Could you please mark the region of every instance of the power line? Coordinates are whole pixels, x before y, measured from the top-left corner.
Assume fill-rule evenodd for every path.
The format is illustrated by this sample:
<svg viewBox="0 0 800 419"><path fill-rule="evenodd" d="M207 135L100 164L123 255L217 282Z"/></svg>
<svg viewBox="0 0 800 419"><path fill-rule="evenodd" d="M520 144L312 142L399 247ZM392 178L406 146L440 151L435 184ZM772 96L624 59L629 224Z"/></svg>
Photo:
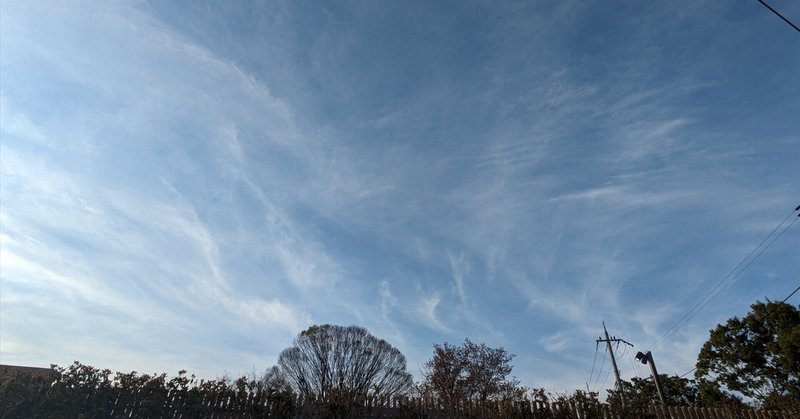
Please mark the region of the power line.
<svg viewBox="0 0 800 419"><path fill-rule="evenodd" d="M620 356L626 359L627 363L628 362L631 369L629 376L632 377L636 375L636 371L635 366L634 366L632 361L631 352L628 347L625 347L622 354ZM628 367L627 365L626 368Z"/></svg>
<svg viewBox="0 0 800 419"><path fill-rule="evenodd" d="M691 310L676 324L649 349L651 349L657 346L678 329L690 321L695 316L718 295L722 292L722 290L733 283L737 278L787 230L798 220L796 218L790 223L776 236L752 258L734 275L726 281L724 280L715 287ZM737 267L747 259L745 258ZM730 272L733 273L736 268Z"/></svg>
<svg viewBox="0 0 800 419"><path fill-rule="evenodd" d="M607 354L604 353L604 355L600 369L598 370L598 374L593 385L592 386L592 392L595 392L600 379L601 378L607 355Z"/></svg>
<svg viewBox="0 0 800 419"><path fill-rule="evenodd" d="M800 28L799 28L786 18L762 0L758 0L759 2L792 27L797 31L800 32Z"/></svg>
<svg viewBox="0 0 800 419"><path fill-rule="evenodd" d="M794 214L800 207L793 210L756 246L721 280L702 298L686 313L674 324L652 345L647 350L651 350L659 345L674 332L687 323L718 295L722 290L731 284L762 254L787 230L797 221L797 217L791 222L773 238L773 236Z"/></svg>
<svg viewBox="0 0 800 419"><path fill-rule="evenodd" d="M800 286L798 286L795 290L791 292L788 296L781 301L783 303L784 303L797 292L800 290Z"/></svg>
<svg viewBox="0 0 800 419"><path fill-rule="evenodd" d="M622 348L622 353L620 354L619 355L620 358L624 358L627 360L626 354L627 356L628 354L628 347L626 346ZM617 350L619 350L619 342L617 345ZM631 368L631 372L633 369L634 368Z"/></svg>
<svg viewBox="0 0 800 419"><path fill-rule="evenodd" d="M589 379L587 382L587 390L588 392L588 387L592 380L596 362L597 357L599 350L599 343L596 343L596 350L593 361L592 370L591 370Z"/></svg>
<svg viewBox="0 0 800 419"><path fill-rule="evenodd" d="M680 378L684 378L687 375L693 372L698 368L696 367L693 368L680 376Z"/></svg>
<svg viewBox="0 0 800 419"><path fill-rule="evenodd" d="M602 371L604 367L608 354L604 352L604 356L601 365L600 369L598 371L598 375L593 386L592 387L592 392L596 392L597 386L599 383L600 378L602 375ZM609 375L611 370L609 368Z"/></svg>
<svg viewBox="0 0 800 419"><path fill-rule="evenodd" d="M608 372L609 373L607 373L602 385L600 386L602 391L602 387L605 387L605 385L609 378L612 371L612 370L610 367Z"/></svg>
<svg viewBox="0 0 800 419"><path fill-rule="evenodd" d="M772 306L772 308L767 311L762 320L762 321L766 322L766 321L773 312L777 309L780 304L783 304L799 290L800 290L800 286L799 286L783 299L778 305Z"/></svg>
<svg viewBox="0 0 800 419"><path fill-rule="evenodd" d="M628 356L635 372L638 378L642 378L641 370L639 367L639 363L635 361L633 355L632 351L628 351Z"/></svg>
<svg viewBox="0 0 800 419"><path fill-rule="evenodd" d="M781 301L781 304L784 303L796 293L800 290L800 286L799 286L794 290ZM681 375L680 378L684 378L687 375L693 372L698 368L696 367L695 367ZM774 311L774 307L773 309L766 313L765 317L764 315L764 320Z"/></svg>
<svg viewBox="0 0 800 419"><path fill-rule="evenodd" d="M618 341L615 350L618 352L614 353L618 355L620 359L624 359L625 351L625 349L628 349L625 346L621 354L619 351L619 343ZM620 368L618 363L618 369L620 373L620 377L622 377L624 373L624 370Z"/></svg>
<svg viewBox="0 0 800 419"><path fill-rule="evenodd" d="M609 336L605 323L603 321L603 330L604 338L602 337L596 340L597 343L604 342L606 346L611 363L612 370L615 374L616 383L616 387L619 392L619 396L621 400L622 406L627 405L622 382L617 363L613 351L611 343L616 341L617 345L617 350L619 350L619 345L621 342L631 347L634 346L630 343L617 337Z"/></svg>

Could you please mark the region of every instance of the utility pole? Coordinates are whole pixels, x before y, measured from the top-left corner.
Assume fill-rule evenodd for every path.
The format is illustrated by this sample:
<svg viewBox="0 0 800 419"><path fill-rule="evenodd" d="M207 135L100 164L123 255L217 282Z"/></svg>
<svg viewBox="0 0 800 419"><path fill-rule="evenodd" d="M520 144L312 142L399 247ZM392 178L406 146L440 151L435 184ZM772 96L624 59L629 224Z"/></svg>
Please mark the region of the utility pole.
<svg viewBox="0 0 800 419"><path fill-rule="evenodd" d="M660 385L658 373L651 352L647 351L646 353L638 352L636 356L637 360L644 364L649 364L651 372L655 385L658 395L662 405L665 405L664 399Z"/></svg>
<svg viewBox="0 0 800 419"><path fill-rule="evenodd" d="M620 376L616 362L611 344L611 342L622 342L632 347L634 346L625 340L614 337L609 337L604 321L603 323L604 333L605 339L601 338L596 340L596 342L605 342L607 345L607 349L609 353L612 365L613 370L615 374L617 386L620 396L623 408L627 404Z"/></svg>

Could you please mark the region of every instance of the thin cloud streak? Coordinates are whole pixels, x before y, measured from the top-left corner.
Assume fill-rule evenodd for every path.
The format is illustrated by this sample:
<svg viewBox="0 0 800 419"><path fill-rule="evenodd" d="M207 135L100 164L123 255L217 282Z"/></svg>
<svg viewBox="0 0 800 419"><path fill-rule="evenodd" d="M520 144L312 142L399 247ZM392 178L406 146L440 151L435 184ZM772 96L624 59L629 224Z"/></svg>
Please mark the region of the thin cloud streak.
<svg viewBox="0 0 800 419"><path fill-rule="evenodd" d="M752 71L720 57L726 51L749 63L763 62L770 50L701 35L693 9L724 6L683 4L609 11L581 3L465 5L441 14L440 5L389 7L339 5L307 10L294 3L260 5L244 13L235 5L105 4L100 7L63 3L42 14L37 4L4 2L2 17L2 203L2 270L4 314L28 314L20 296L37 299L38 291L20 287L46 282L59 285L48 298L71 294L62 316L85 328L99 300L118 308L147 343L175 333L178 341L157 351L139 346L116 357L168 366L176 353L214 341L190 362L238 372L244 362L272 362L296 333L313 323L362 324L401 347L412 365L424 364L433 343L470 338L517 352L515 373L532 386L581 387L601 319L638 346L648 344L736 259L796 192L785 176L798 147L791 139L796 122L775 123L760 143L750 138L767 112L781 122L781 106L768 107L759 95L730 96L746 90L739 77L768 90L779 77L751 78ZM684 370L712 325L698 322L677 333L659 364L662 371ZM777 260L797 253L776 244L775 281L757 291L774 293L798 268L796 263ZM21 322L2 330L2 354L30 347ZM80 354L80 346L57 332L57 323L35 319L69 354ZM761 271L757 268L732 292L747 301ZM731 305L710 305L708 319L725 319ZM735 100L752 99L753 114L736 114ZM150 317L167 319L157 333L147 331ZM93 351L94 359L115 363L115 355ZM788 109L797 99L774 96ZM743 18L743 32L757 23ZM695 45L692 39L708 39L708 46ZM717 75L720 66L739 70ZM676 21L690 32L674 32ZM703 23L718 29L725 21ZM114 336L108 322L102 332Z"/></svg>

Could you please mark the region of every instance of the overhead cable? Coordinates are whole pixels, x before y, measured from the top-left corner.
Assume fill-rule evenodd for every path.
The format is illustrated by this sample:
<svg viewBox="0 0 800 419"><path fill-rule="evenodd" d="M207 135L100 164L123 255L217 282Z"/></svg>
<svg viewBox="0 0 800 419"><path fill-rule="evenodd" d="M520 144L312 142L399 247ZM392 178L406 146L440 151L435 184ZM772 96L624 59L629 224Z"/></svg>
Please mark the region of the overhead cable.
<svg viewBox="0 0 800 419"><path fill-rule="evenodd" d="M664 332L648 350L651 350L659 345L676 331L687 323L718 295L722 290L731 284L762 254L787 230L797 221L798 217L796 217L790 222L786 224L796 211L800 210L800 206L789 213L762 241L750 251L747 256L743 259L721 280L716 285L674 324ZM780 232L776 233L785 223L786 225Z"/></svg>
<svg viewBox="0 0 800 419"><path fill-rule="evenodd" d="M777 11L770 6L762 0L758 0L758 1L776 15L781 19L792 27L797 31L800 32L800 28L794 24Z"/></svg>

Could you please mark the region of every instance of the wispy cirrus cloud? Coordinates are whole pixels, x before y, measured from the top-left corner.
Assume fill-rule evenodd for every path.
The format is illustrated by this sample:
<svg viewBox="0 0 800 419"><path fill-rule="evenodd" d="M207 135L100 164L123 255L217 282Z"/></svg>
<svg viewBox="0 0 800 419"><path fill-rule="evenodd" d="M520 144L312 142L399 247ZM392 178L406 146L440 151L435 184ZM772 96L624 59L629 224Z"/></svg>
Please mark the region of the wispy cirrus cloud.
<svg viewBox="0 0 800 419"><path fill-rule="evenodd" d="M127 365L173 365L176 353L189 352L194 366L235 370L270 361L309 323L357 323L401 346L412 365L423 365L433 343L471 338L516 352L517 375L527 384L580 387L589 369L592 343L604 318L615 333L642 346L657 338L710 282L722 275L772 226L774 209L787 206L796 190L786 177L797 149L792 114L797 76L777 68L766 78L759 64L779 56L768 47L712 35L729 23L719 17L698 23L698 17L740 13L730 6L685 3L611 8L581 3L471 5L445 10L438 4L394 6L336 4L308 10L296 3L265 3L246 10L235 4L111 3L89 8L79 2L48 5L5 1L2 6L1 176L2 252L2 318L29 319L2 323L2 354L23 361L31 343L77 356L85 349L72 336L91 335L92 342L120 342L107 351L92 349L92 359ZM790 246L778 241L769 271L772 282L742 281L735 294L744 302L755 292L773 295L797 269ZM705 321L679 330L658 363L664 372L685 368L709 327ZM741 32L783 41L757 17L741 15ZM52 320L24 304L40 307L61 302ZM724 319L731 307L710 305L708 319ZM38 350L36 362L57 361L53 352Z"/></svg>
<svg viewBox="0 0 800 419"><path fill-rule="evenodd" d="M96 48L80 49L81 40L54 50L51 36L71 23L88 18L74 10L64 10L45 32L27 39L36 53L32 59L4 42L4 54L43 61L65 82L89 87L87 98L102 97L106 91L117 107L92 115L86 101L71 111L73 118L31 119L19 101L16 89L5 89L3 95L3 286L33 298L37 294L28 288L50 284L50 294L78 297L67 304L70 315L63 316L79 324L94 321L81 313L111 306L135 327L142 322L169 319L167 329L177 330L197 315L205 318L217 306L223 315L213 323L242 321L289 337L312 321L306 309L286 301L282 293L263 292L243 296L238 272L229 266L231 231L215 225L215 214L196 209L207 204L205 192L224 201L227 192L220 184L190 185L180 176L187 174L210 178L198 170L205 158L177 144L168 125L185 121L186 111L195 112L201 125L227 122L239 125L250 116L239 100L244 96L259 104L260 122L268 127L277 146L291 142L286 109L230 64L222 63L200 48L183 41L132 9L121 31L108 29L115 36L97 42ZM296 249L277 253L288 271L316 257ZM93 23L108 27L120 24L121 10L97 8ZM216 140L237 151L230 129L195 142L213 151ZM106 46L121 39L140 52L135 61ZM25 322L4 322L4 339L15 339ZM71 150L71 154L55 156L74 137L92 145ZM209 332L193 328L197 336L182 336L186 345L215 332L213 325ZM152 62L170 54L170 65L154 74ZM18 31L4 31L4 38L25 37L26 29L13 25ZM205 170L215 171L228 162L211 159ZM18 246L20 236L38 244L35 248ZM24 306L5 302L9 312L25 312ZM287 232L285 240L277 242L278 249L292 249ZM232 89L246 94L235 99L222 93ZM107 141L105 133L113 128L119 138ZM166 151L160 156L148 153L150 146ZM229 113L217 114L217 108L227 102ZM120 164L113 169L106 164L116 158ZM78 36L94 37L89 29ZM99 55L102 66L91 65ZM111 325L96 324L98 332ZM239 147L239 162L245 152ZM22 12L20 18L34 19Z"/></svg>

